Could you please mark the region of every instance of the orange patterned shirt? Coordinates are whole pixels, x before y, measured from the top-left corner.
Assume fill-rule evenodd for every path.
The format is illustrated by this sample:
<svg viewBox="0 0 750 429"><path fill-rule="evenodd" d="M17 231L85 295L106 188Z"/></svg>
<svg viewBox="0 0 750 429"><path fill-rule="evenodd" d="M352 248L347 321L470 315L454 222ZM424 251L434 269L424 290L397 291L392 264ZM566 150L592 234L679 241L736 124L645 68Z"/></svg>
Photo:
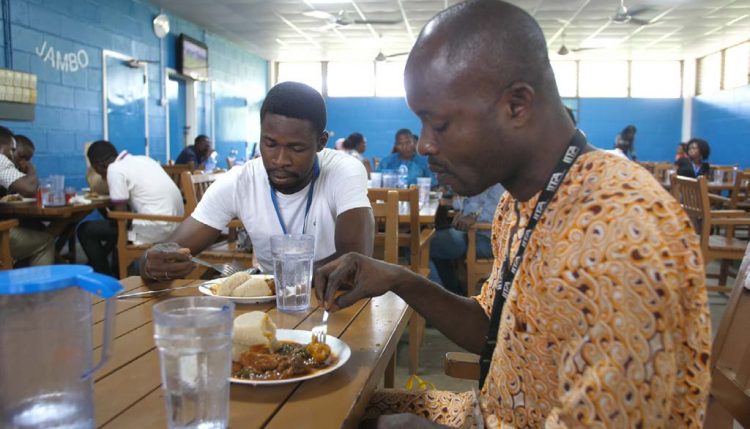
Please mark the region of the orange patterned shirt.
<svg viewBox="0 0 750 429"><path fill-rule="evenodd" d="M702 427L709 386L710 319L705 288L705 276L697 235L677 202L643 169L634 163L597 150L579 156L534 231L504 310L491 369L479 399L486 427L682 428ZM520 203L507 193L499 203L492 234L496 257L492 275L476 299L490 316L497 278L512 234L512 256L516 253L522 232L528 222L539 195Z"/></svg>

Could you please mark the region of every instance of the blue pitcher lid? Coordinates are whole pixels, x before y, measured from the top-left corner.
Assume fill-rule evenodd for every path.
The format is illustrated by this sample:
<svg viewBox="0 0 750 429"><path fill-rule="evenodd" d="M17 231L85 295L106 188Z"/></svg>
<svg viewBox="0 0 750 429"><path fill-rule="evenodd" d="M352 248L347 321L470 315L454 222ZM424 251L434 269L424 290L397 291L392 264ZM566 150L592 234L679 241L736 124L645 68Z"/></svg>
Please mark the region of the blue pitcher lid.
<svg viewBox="0 0 750 429"><path fill-rule="evenodd" d="M0 295L9 295L26 294L52 291L77 286L97 295L108 298L118 293L123 288L116 279L95 273L90 266L78 265L49 265L4 271L0 271Z"/></svg>

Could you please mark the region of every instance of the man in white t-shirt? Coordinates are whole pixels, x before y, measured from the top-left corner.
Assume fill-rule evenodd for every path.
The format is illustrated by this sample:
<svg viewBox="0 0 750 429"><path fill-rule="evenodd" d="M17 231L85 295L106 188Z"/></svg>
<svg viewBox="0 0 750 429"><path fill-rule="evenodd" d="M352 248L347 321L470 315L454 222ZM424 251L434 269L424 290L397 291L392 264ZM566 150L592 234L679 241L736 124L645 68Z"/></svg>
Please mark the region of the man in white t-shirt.
<svg viewBox="0 0 750 429"><path fill-rule="evenodd" d="M102 177L106 177L112 206L117 211L131 211L142 214L180 216L184 215L184 206L179 189L157 161L145 156L132 155L124 150L118 154L114 145L103 140L92 143L87 152L87 156L92 166ZM90 263L98 273L113 275L114 271L108 261L109 254L114 250L117 239L117 228L115 222L108 220L100 220L82 223L78 229L78 237ZM165 240L177 227L176 223L157 221L134 220L128 239L136 244L149 244Z"/></svg>
<svg viewBox="0 0 750 429"><path fill-rule="evenodd" d="M284 82L271 89L261 107L261 156L225 174L210 186L192 215L186 219L169 239L183 247L181 253L147 252L146 264L141 264L141 274L144 278L158 280L183 277L194 268L188 256L197 254L215 241L221 230L235 217L241 220L250 237L260 270L273 272L270 244L271 236L285 233L294 234L307 233L315 236L315 265L321 265L347 252L372 253L374 222L367 192L367 175L362 163L341 152L324 149L327 141L325 104L320 94L309 86L294 82Z"/></svg>

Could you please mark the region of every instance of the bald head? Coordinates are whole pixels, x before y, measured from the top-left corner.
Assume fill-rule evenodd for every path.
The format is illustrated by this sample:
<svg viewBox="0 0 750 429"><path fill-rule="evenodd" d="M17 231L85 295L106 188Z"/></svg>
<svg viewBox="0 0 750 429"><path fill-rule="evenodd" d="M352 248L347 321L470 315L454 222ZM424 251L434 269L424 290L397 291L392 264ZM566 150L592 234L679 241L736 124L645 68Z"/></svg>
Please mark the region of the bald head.
<svg viewBox="0 0 750 429"><path fill-rule="evenodd" d="M406 75L417 75L429 64L449 79L462 79L470 75L476 87L486 94L488 89L495 88L494 94L515 82L525 82L532 86L542 98L550 92L556 97L557 93L546 44L542 30L530 15L516 6L498 0L469 0L442 11L423 28L407 62Z"/></svg>

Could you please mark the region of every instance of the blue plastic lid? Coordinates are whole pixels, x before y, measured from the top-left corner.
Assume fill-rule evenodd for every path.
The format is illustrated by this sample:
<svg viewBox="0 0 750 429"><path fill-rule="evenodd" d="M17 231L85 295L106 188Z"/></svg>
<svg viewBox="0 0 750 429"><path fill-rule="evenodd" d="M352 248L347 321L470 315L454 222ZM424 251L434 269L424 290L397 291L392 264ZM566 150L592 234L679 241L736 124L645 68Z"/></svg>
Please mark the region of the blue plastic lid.
<svg viewBox="0 0 750 429"><path fill-rule="evenodd" d="M81 265L49 265L4 271L0 271L0 295L14 295L47 292L77 286L103 298L110 298L122 290L121 284L114 278L93 272L92 267Z"/></svg>

